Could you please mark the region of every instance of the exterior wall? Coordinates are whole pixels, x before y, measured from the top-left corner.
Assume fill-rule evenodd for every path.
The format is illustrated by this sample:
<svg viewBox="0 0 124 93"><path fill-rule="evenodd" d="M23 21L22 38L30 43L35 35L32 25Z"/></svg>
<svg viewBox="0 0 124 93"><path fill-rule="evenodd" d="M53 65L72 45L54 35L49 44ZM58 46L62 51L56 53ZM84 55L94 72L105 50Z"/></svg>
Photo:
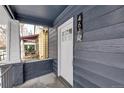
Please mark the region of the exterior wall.
<svg viewBox="0 0 124 93"><path fill-rule="evenodd" d="M57 33L56 29L52 28L50 28L49 31L49 58L53 58L54 59L53 64L53 71L57 76Z"/></svg>
<svg viewBox="0 0 124 93"><path fill-rule="evenodd" d="M26 81L40 76L53 72L52 64L53 60L51 59L49 60L36 61L34 62L24 63L23 67L24 75L24 81Z"/></svg>
<svg viewBox="0 0 124 93"><path fill-rule="evenodd" d="M72 17L74 17L74 68L74 87L120 87L124 87L124 59L124 48L123 50L124 44L124 15L124 6L68 6L58 17L54 22L54 28L56 28L67 20ZM52 30L53 31L49 31L49 50L50 52L49 57L55 58L57 61L57 46L55 49L53 45L57 45L57 36L56 31ZM83 24L84 30L83 28L84 33L82 42L77 42L76 39L77 29L76 28L77 15L82 12L83 14Z"/></svg>

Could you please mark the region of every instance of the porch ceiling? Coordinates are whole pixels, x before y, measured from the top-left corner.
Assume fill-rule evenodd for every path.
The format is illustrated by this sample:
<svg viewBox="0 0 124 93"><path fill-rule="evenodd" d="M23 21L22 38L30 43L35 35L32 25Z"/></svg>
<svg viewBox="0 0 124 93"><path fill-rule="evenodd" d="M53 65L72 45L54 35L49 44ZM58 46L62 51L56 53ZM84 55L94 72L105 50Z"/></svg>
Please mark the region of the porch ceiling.
<svg viewBox="0 0 124 93"><path fill-rule="evenodd" d="M15 19L19 20L19 21L28 23L41 25L52 26L53 24L53 22L57 17L67 6L68 5L11 5L9 6L11 10L14 15Z"/></svg>

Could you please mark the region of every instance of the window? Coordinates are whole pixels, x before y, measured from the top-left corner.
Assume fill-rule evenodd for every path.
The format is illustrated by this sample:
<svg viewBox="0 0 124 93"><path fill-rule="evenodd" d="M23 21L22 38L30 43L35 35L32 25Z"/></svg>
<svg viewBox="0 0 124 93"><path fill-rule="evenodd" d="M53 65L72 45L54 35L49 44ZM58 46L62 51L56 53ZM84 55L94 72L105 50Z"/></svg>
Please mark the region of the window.
<svg viewBox="0 0 124 93"><path fill-rule="evenodd" d="M21 59L24 60L38 60L47 59L48 57L48 28L41 26L34 25L28 24L20 23L20 29L21 45Z"/></svg>

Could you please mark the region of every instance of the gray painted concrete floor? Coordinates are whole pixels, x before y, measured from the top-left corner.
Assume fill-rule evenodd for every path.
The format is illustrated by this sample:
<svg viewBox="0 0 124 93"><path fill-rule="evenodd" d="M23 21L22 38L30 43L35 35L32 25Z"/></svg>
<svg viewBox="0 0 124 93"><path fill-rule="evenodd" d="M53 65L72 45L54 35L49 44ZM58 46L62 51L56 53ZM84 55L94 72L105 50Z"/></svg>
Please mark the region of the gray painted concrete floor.
<svg viewBox="0 0 124 93"><path fill-rule="evenodd" d="M66 88L66 86L58 80L55 74L53 73L51 73L37 78L32 79L27 81L23 84L16 87L17 88Z"/></svg>

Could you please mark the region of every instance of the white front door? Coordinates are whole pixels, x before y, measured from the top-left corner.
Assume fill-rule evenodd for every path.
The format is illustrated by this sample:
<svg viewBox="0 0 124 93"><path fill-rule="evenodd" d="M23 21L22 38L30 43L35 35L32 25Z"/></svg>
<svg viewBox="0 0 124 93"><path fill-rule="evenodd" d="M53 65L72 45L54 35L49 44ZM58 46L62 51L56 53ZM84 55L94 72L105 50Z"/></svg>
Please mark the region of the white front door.
<svg viewBox="0 0 124 93"><path fill-rule="evenodd" d="M66 22L60 26L59 31L60 34L59 35L60 40L59 38L60 43L59 50L59 54L60 58L59 56L60 64L59 63L60 67L59 65L60 72L60 76L61 76L69 83L73 86L73 18L70 19Z"/></svg>

